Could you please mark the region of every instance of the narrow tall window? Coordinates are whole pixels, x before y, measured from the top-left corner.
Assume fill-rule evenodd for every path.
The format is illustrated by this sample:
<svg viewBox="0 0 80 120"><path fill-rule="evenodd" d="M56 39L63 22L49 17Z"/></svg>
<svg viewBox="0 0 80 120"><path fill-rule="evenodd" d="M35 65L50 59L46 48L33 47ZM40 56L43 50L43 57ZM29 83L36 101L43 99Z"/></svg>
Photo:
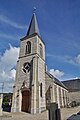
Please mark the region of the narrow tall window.
<svg viewBox="0 0 80 120"><path fill-rule="evenodd" d="M31 43L32 42L28 41L26 47L26 52L24 53L28 54L31 53Z"/></svg>
<svg viewBox="0 0 80 120"><path fill-rule="evenodd" d="M40 55L42 58L43 54L43 48L41 42L40 44Z"/></svg>
<svg viewBox="0 0 80 120"><path fill-rule="evenodd" d="M40 95L42 98L42 82L40 85Z"/></svg>

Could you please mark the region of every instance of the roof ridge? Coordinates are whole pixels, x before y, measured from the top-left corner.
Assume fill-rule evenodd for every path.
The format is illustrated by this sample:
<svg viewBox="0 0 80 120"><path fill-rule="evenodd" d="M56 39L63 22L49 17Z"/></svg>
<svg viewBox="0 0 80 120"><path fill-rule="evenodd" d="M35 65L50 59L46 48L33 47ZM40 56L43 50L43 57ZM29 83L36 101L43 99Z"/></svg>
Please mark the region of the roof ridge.
<svg viewBox="0 0 80 120"><path fill-rule="evenodd" d="M54 82L67 89L67 87L60 81L50 73L47 71L46 73L52 78L54 78Z"/></svg>

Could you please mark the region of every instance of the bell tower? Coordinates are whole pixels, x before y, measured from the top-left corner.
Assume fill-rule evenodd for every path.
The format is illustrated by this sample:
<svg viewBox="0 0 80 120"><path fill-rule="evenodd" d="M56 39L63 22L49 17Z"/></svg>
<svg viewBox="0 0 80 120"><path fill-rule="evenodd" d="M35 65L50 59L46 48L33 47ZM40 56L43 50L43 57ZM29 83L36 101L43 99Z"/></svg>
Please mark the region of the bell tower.
<svg viewBox="0 0 80 120"><path fill-rule="evenodd" d="M28 29L27 33L25 37L21 38L20 43L20 52L18 62L17 60L16 77L15 84L13 90L12 110L12 112L20 112L22 111L32 113L32 114L39 113L44 110L46 109L45 96L45 46L44 42L41 38L39 30L35 13L34 12Z"/></svg>

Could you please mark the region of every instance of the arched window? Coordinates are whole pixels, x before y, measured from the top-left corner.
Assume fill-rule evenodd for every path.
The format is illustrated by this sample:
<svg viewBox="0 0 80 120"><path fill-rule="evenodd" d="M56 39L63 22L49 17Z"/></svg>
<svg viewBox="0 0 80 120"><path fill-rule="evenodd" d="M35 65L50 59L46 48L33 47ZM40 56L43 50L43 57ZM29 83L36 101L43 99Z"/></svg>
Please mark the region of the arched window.
<svg viewBox="0 0 80 120"><path fill-rule="evenodd" d="M31 52L31 43L32 42L28 41L26 47L26 54L32 53Z"/></svg>
<svg viewBox="0 0 80 120"><path fill-rule="evenodd" d="M42 82L40 85L40 95L42 98Z"/></svg>
<svg viewBox="0 0 80 120"><path fill-rule="evenodd" d="M43 48L41 42L40 45L40 56L43 56Z"/></svg>

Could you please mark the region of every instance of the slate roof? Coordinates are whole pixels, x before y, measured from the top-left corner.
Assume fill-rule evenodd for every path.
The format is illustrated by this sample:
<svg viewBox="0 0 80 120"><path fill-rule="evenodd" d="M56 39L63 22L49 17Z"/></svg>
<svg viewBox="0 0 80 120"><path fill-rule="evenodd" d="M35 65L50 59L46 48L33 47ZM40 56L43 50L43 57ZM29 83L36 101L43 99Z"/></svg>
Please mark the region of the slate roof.
<svg viewBox="0 0 80 120"><path fill-rule="evenodd" d="M80 91L80 78L76 79L68 80L62 82L68 89L71 93L72 92Z"/></svg>
<svg viewBox="0 0 80 120"><path fill-rule="evenodd" d="M27 33L27 36L29 36L35 33L37 33L40 37L40 34L37 21L36 16L36 14L34 12L29 26Z"/></svg>
<svg viewBox="0 0 80 120"><path fill-rule="evenodd" d="M49 77L53 79L54 83L55 83L60 86L66 89L68 89L63 83L56 78L51 74L48 72L45 73L49 76Z"/></svg>

